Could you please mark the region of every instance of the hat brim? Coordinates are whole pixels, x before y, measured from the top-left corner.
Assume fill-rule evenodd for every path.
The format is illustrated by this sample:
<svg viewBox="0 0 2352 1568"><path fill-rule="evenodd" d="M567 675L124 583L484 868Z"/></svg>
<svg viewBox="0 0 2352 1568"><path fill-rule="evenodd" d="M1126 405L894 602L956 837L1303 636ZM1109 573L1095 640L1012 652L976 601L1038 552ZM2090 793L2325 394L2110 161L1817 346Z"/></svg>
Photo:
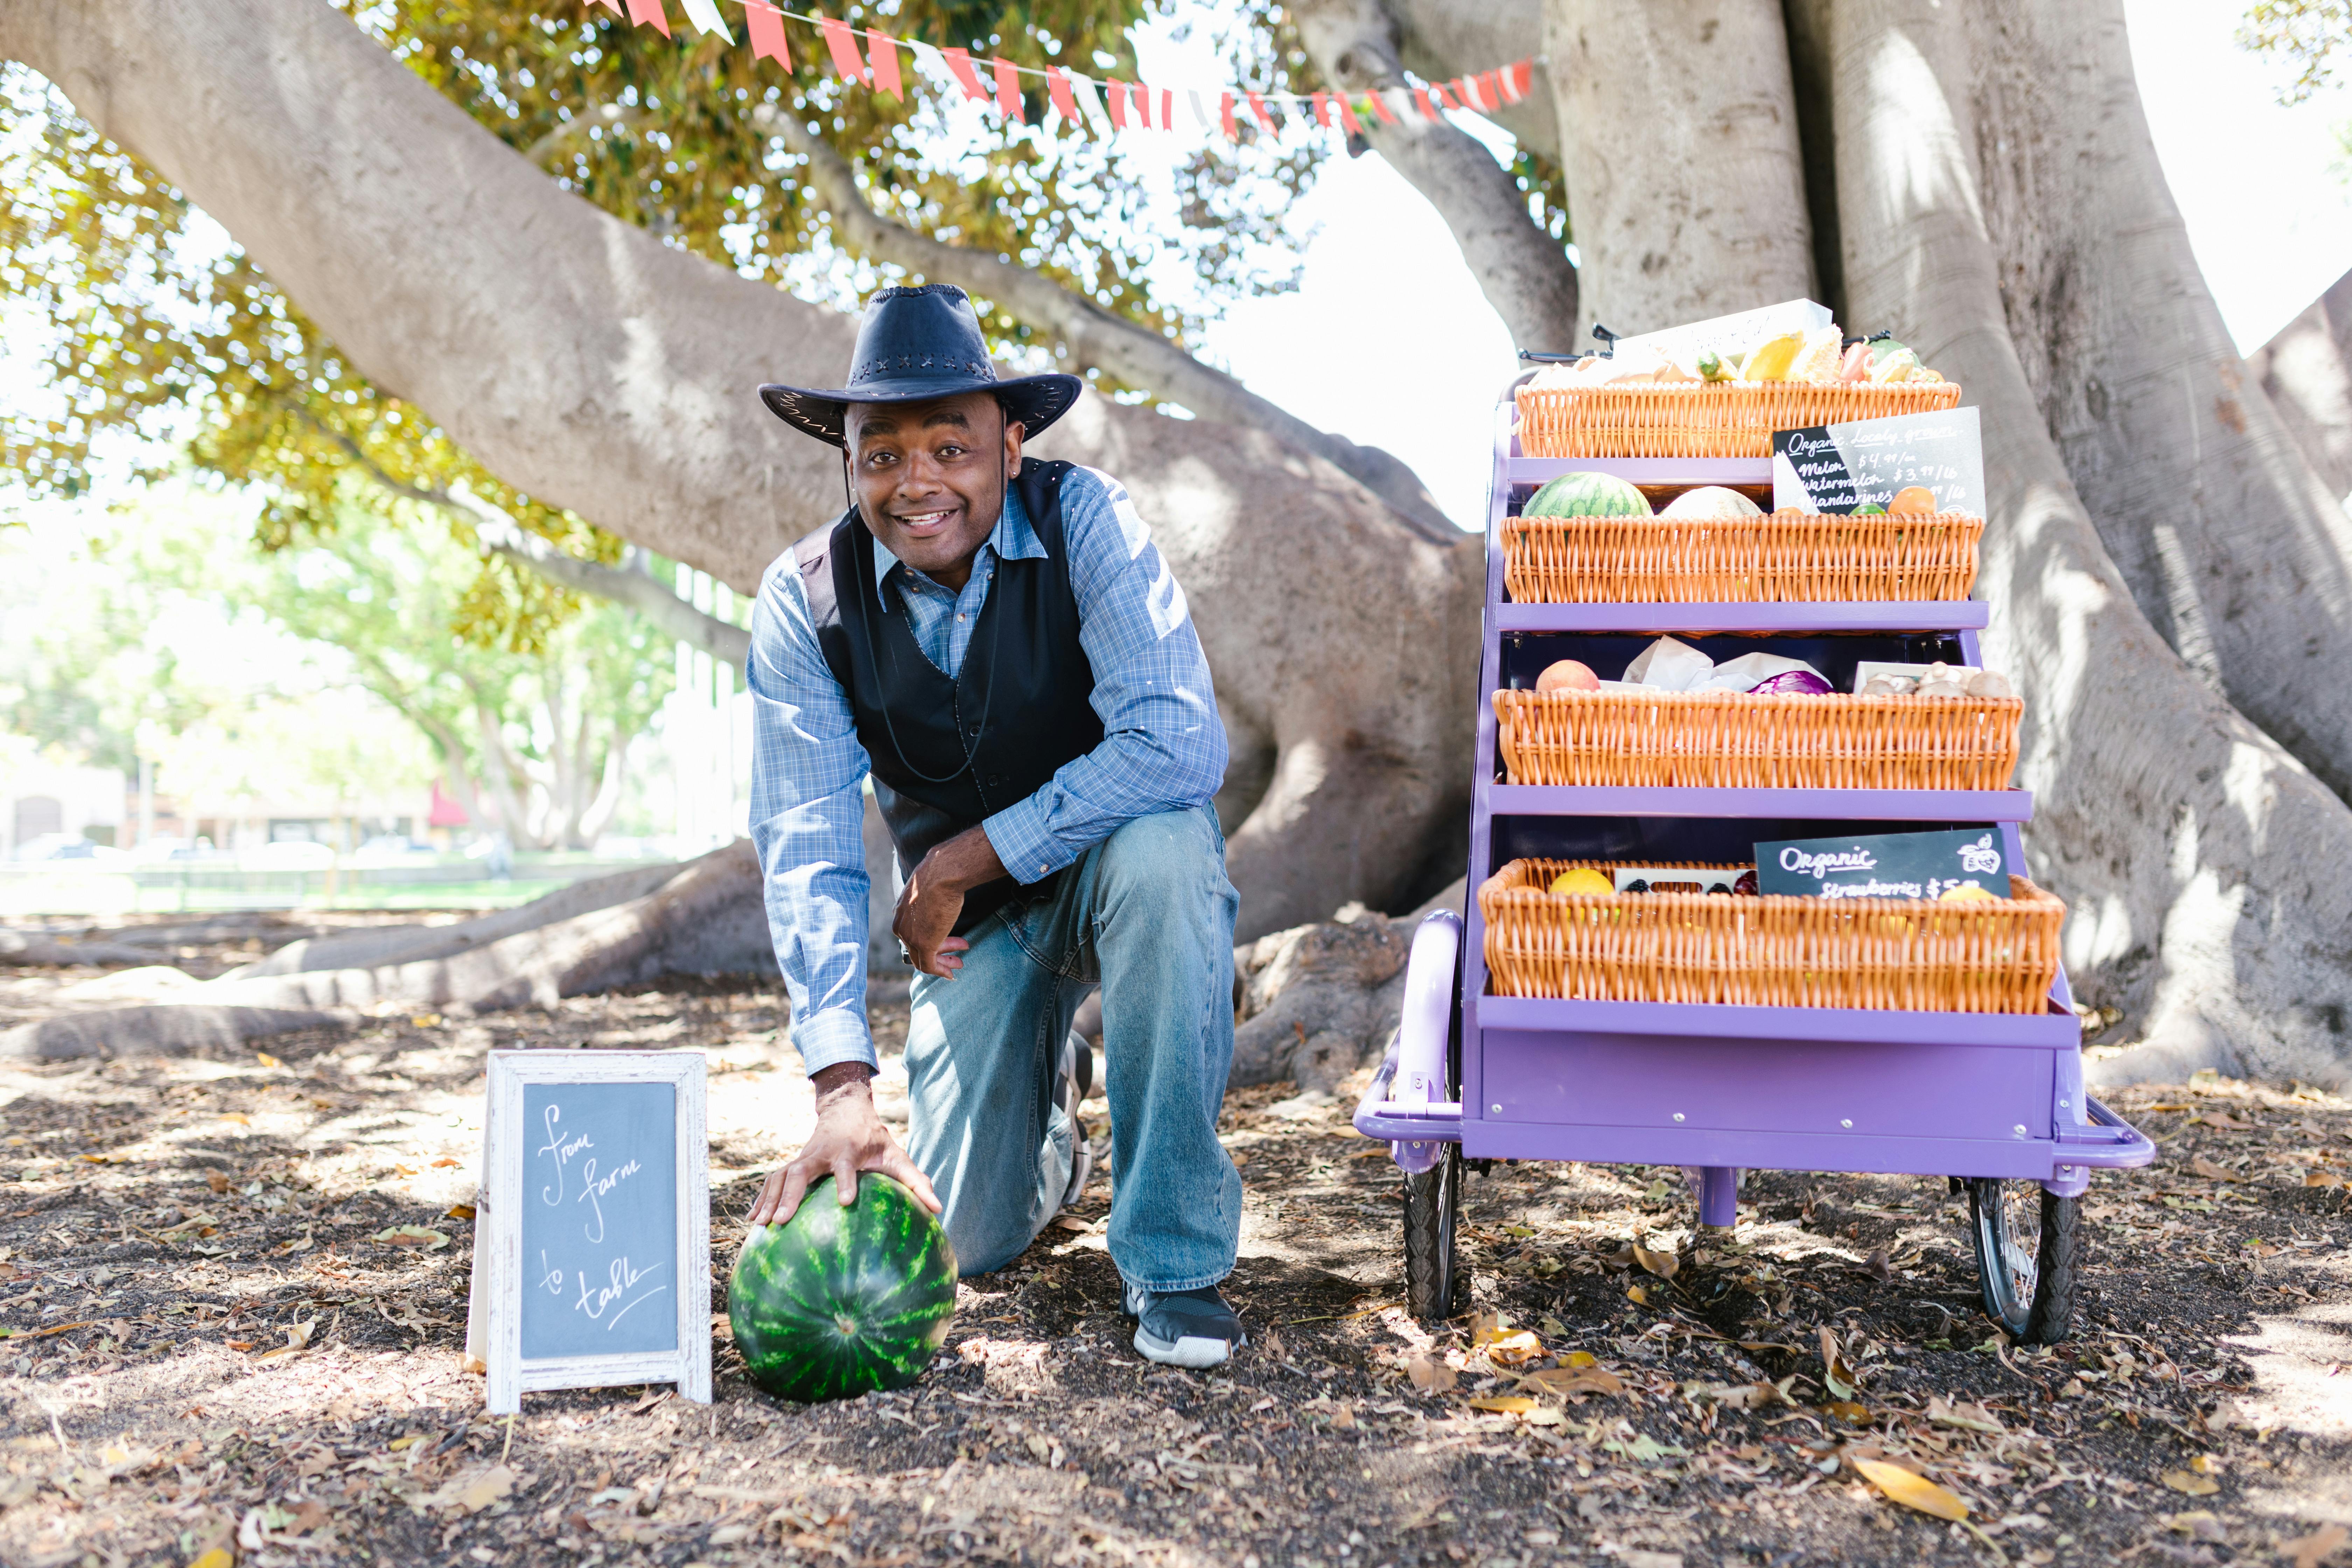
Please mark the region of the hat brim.
<svg viewBox="0 0 2352 1568"><path fill-rule="evenodd" d="M1032 439L1068 411L1085 386L1080 377L1064 373L1046 373L983 383L961 377L910 377L872 381L856 389L803 388L774 384L762 384L758 390L761 401L777 417L814 437L838 447L845 447L845 412L851 404L888 405L925 402L975 393L993 395L1005 405L1008 423L1022 424L1025 439Z"/></svg>

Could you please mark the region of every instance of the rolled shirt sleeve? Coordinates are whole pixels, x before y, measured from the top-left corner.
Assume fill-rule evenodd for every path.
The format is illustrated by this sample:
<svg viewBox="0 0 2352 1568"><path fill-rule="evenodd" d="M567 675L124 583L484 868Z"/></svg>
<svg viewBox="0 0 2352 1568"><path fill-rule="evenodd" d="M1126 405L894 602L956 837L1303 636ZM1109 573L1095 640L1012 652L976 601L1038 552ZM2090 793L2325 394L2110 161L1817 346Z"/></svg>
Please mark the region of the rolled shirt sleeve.
<svg viewBox="0 0 2352 1568"><path fill-rule="evenodd" d="M1123 487L1096 469L1074 468L1062 486L1062 526L1081 624L1080 639L1096 678L1091 700L1105 733L1094 749L1066 764L1034 794L985 819L983 826L999 858L1017 880L1030 884L1063 868L1130 820L1155 813L1195 807L1213 800L1227 768L1228 748L1207 662L1190 616L1187 598Z"/></svg>
<svg viewBox="0 0 2352 1568"><path fill-rule="evenodd" d="M852 710L820 650L797 563L790 552L768 570L756 602L746 675L754 710L750 827L761 870L767 917L793 1011L792 1038L810 1075L844 1060L877 1065L866 1009L869 879L864 864L863 823L868 756L856 739Z"/></svg>

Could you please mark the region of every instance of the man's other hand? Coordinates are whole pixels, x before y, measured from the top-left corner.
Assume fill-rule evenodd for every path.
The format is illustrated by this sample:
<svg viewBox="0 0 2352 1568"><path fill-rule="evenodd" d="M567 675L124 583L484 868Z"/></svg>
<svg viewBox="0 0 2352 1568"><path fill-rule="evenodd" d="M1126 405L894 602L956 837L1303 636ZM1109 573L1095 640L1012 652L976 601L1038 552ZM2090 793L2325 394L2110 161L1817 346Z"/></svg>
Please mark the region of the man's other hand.
<svg viewBox="0 0 2352 1568"><path fill-rule="evenodd" d="M970 943L950 933L962 910L966 891L1007 874L982 826L974 826L934 847L910 874L900 894L892 928L914 969L940 978L954 978Z"/></svg>
<svg viewBox="0 0 2352 1568"><path fill-rule="evenodd" d="M821 1069L812 1079L817 1092L816 1125L798 1156L767 1178L747 1221L752 1226L784 1223L795 1214L809 1186L828 1174L835 1178L839 1203L845 1206L856 1201L858 1172L876 1170L899 1182L935 1215L942 1206L928 1179L911 1162L875 1111L870 1087L871 1070L862 1063L847 1061Z"/></svg>

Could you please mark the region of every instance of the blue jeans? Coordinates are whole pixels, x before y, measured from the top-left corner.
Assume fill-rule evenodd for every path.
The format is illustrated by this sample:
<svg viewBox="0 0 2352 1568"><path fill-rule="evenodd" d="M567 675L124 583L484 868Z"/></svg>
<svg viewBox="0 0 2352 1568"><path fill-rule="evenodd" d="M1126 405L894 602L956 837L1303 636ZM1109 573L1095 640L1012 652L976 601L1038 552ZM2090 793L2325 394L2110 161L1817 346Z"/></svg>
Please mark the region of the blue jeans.
<svg viewBox="0 0 2352 1568"><path fill-rule="evenodd" d="M1238 1241L1243 1184L1215 1131L1234 1049L1232 939L1238 898L1224 872L1223 843L1213 812L1205 807L1134 819L1065 869L1052 899L1003 908L967 933L971 947L957 978L915 977L906 1055L909 1105L908 1152L945 1202L943 1222L964 1275L995 1271L1024 1250L1059 1207L1072 1166L1072 1120L1051 1102L1060 1048L1090 982L1100 981L1115 1184L1108 1249L1129 1285L1164 1292L1215 1284L1232 1270Z"/></svg>

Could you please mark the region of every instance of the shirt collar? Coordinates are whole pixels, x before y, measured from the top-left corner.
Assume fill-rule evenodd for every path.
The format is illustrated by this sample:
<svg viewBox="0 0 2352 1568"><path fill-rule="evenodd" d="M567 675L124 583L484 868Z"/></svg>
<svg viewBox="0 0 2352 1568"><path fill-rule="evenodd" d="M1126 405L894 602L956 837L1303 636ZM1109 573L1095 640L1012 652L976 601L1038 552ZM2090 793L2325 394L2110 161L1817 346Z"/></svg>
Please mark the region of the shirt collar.
<svg viewBox="0 0 2352 1568"><path fill-rule="evenodd" d="M982 547L1000 559L1046 558L1047 552L1028 520L1017 487L1007 485L999 521ZM903 564L877 536L872 536L873 563L877 585L886 579L893 569Z"/></svg>

